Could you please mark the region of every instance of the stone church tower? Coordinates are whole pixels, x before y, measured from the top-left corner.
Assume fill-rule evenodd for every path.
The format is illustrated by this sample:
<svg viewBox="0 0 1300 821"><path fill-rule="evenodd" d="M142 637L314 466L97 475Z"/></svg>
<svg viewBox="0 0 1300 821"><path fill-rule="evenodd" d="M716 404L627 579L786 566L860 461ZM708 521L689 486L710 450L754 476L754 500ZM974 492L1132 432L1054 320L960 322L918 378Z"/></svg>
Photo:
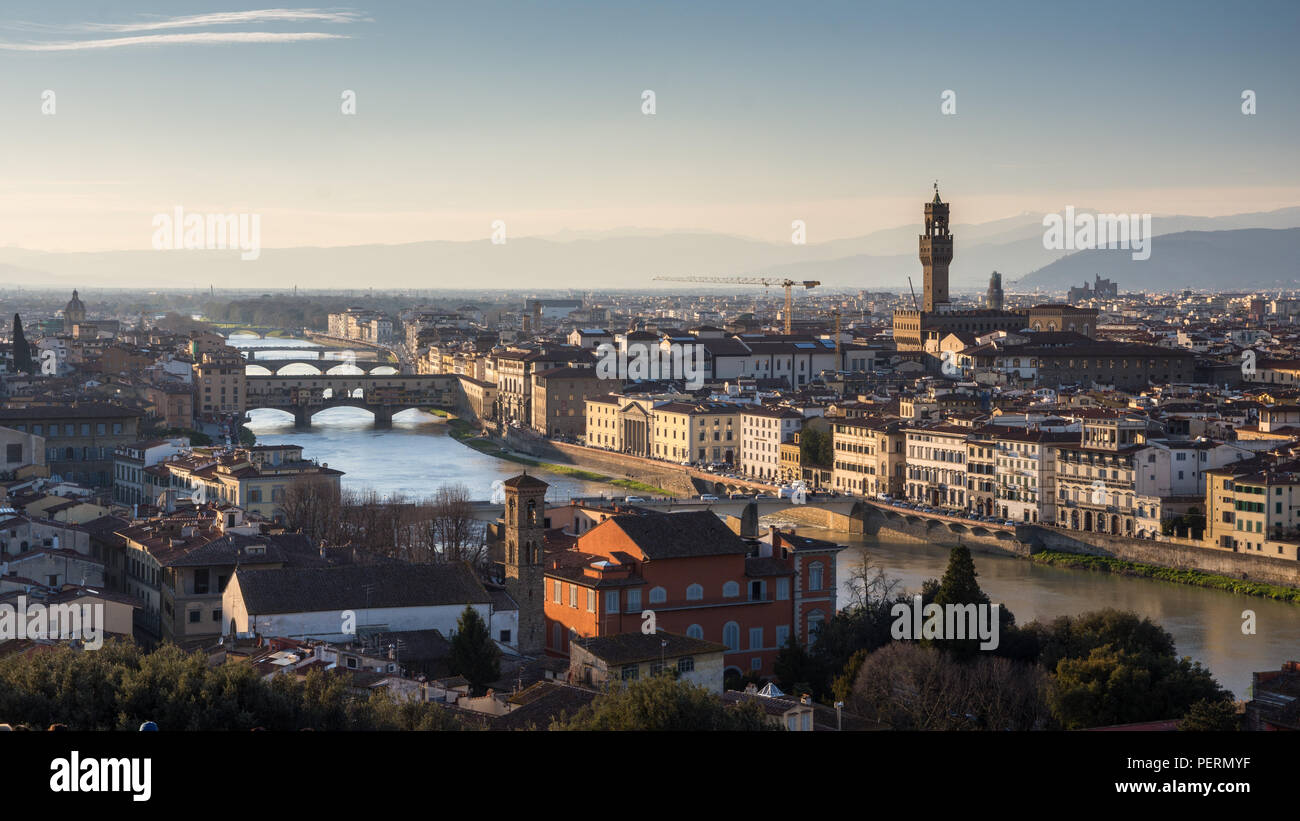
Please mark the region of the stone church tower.
<svg viewBox="0 0 1300 821"><path fill-rule="evenodd" d="M936 182L934 199L924 205L925 233L919 236L919 257L923 265L924 279L924 300L922 310L926 312L941 310L949 303L949 266L953 258L953 240L949 230L949 205L941 201Z"/></svg>
<svg viewBox="0 0 1300 821"><path fill-rule="evenodd" d="M506 590L519 606L517 646L522 653L532 655L545 652L544 567L545 495L548 484L524 473L503 482L506 499L505 503L503 556Z"/></svg>

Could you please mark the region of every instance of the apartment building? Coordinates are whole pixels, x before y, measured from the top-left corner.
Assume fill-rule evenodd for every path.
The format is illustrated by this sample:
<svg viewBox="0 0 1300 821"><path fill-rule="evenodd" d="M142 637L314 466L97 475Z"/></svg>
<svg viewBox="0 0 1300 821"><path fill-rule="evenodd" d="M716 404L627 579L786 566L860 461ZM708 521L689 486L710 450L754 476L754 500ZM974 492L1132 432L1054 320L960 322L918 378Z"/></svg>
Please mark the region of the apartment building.
<svg viewBox="0 0 1300 821"><path fill-rule="evenodd" d="M1209 547L1294 560L1300 560L1300 462L1289 462L1278 465L1267 465L1258 459L1242 464L1206 470L1206 529L1203 542Z"/></svg>
<svg viewBox="0 0 1300 821"><path fill-rule="evenodd" d="M245 360L233 347L214 352L202 354L194 366L195 404L196 415L207 418L219 415L243 415L246 409L247 394L246 389Z"/></svg>
<svg viewBox="0 0 1300 821"><path fill-rule="evenodd" d="M734 463L741 444L740 430L741 406L718 402L668 402L654 407L652 411L654 434L653 455L660 459L697 464L721 463L729 465Z"/></svg>
<svg viewBox="0 0 1300 821"><path fill-rule="evenodd" d="M834 459L832 467L831 486L840 492L866 496L885 494L899 498L905 493L906 451L906 433L900 421L873 417L852 417L831 419Z"/></svg>
<svg viewBox="0 0 1300 821"><path fill-rule="evenodd" d="M754 544L738 537L711 512L699 511L680 513L616 513L578 537L569 549L546 552L551 566L545 571L546 650L556 655L569 655L571 642L578 638L643 632L645 608L654 611L655 629L724 645L724 669L736 675L750 670L769 675L779 650L792 637L803 645L814 639L819 626L836 612L835 556L842 548L831 543L779 534Z"/></svg>
<svg viewBox="0 0 1300 821"><path fill-rule="evenodd" d="M995 465L993 511L991 515L1003 520L1028 523L1056 523L1056 446L1071 444L1079 439L1077 434L1025 429L1008 428L999 430L990 437L990 443L993 447Z"/></svg>
<svg viewBox="0 0 1300 821"><path fill-rule="evenodd" d="M790 408L752 406L743 408L740 413L740 465L742 472L749 476L769 480L776 480L780 474L780 445L802 427L803 416Z"/></svg>
<svg viewBox="0 0 1300 821"><path fill-rule="evenodd" d="M579 437L585 434L586 422L586 403L589 398L604 396L621 387L621 381L600 378L594 368L563 366L538 372L533 375L531 411L532 415L531 427L534 431L551 438Z"/></svg>
<svg viewBox="0 0 1300 821"><path fill-rule="evenodd" d="M967 441L971 432L969 428L940 423L906 428L906 497L910 500L934 507L965 511L967 503Z"/></svg>
<svg viewBox="0 0 1300 821"><path fill-rule="evenodd" d="M113 481L116 448L136 441L139 421L144 415L143 411L107 403L93 402L74 402L69 404L0 409L0 424L22 433L44 438L44 461L51 473L68 480L99 487L110 487Z"/></svg>
<svg viewBox="0 0 1300 821"><path fill-rule="evenodd" d="M1075 530L1133 536L1137 533L1138 515L1135 454L1146 442L1146 421L1143 417L1116 416L1112 417L1089 417L1084 419L1079 444L1056 444L1057 524Z"/></svg>

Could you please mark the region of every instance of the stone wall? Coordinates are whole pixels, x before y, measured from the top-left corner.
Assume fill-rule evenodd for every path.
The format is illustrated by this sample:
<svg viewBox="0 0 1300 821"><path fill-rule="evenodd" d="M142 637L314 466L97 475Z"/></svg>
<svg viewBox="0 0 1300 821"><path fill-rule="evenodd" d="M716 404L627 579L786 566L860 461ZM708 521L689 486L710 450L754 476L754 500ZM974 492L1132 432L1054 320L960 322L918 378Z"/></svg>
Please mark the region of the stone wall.
<svg viewBox="0 0 1300 821"><path fill-rule="evenodd" d="M690 497L698 492L688 474L679 467L638 457L593 449L518 433L512 430L506 437L505 446L544 461L574 466L617 478L625 478L659 487L675 496Z"/></svg>
<svg viewBox="0 0 1300 821"><path fill-rule="evenodd" d="M1019 528L1020 538L1028 544L1032 553L1046 550L1106 557L1175 569L1198 571L1258 582L1300 588L1300 562L1247 553L1240 553L1190 545L1087 533L1031 525Z"/></svg>

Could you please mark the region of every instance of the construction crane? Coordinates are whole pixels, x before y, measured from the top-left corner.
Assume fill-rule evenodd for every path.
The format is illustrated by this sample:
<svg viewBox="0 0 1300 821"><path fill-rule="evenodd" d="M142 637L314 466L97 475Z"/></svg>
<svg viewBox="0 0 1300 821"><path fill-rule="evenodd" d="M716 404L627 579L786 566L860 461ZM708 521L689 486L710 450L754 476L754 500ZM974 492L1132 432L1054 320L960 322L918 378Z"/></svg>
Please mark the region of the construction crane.
<svg viewBox="0 0 1300 821"><path fill-rule="evenodd" d="M785 300L784 329L787 336L792 334L792 287L799 286L809 289L820 285L820 281L796 281L786 278L781 279L756 277L662 276L657 276L654 280L705 283L761 285L767 287L780 286L784 288Z"/></svg>

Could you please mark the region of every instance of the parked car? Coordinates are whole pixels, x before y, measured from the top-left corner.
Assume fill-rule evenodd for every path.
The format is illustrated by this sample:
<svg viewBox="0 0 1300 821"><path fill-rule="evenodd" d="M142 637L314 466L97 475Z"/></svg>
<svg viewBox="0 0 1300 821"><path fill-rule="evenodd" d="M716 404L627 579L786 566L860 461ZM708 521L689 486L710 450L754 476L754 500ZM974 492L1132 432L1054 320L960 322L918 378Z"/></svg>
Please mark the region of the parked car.
<svg viewBox="0 0 1300 821"><path fill-rule="evenodd" d="M636 496L627 496L624 500L625 503L631 504L635 504L646 503L646 499L642 497Z"/></svg>
<svg viewBox="0 0 1300 821"><path fill-rule="evenodd" d="M752 498L751 494L745 492L741 492L737 491L739 492L734 492L729 495L729 498L733 500L744 500Z"/></svg>
<svg viewBox="0 0 1300 821"><path fill-rule="evenodd" d="M711 494L702 494L698 497L700 501L707 501L709 502L720 501L720 499L717 495Z"/></svg>

